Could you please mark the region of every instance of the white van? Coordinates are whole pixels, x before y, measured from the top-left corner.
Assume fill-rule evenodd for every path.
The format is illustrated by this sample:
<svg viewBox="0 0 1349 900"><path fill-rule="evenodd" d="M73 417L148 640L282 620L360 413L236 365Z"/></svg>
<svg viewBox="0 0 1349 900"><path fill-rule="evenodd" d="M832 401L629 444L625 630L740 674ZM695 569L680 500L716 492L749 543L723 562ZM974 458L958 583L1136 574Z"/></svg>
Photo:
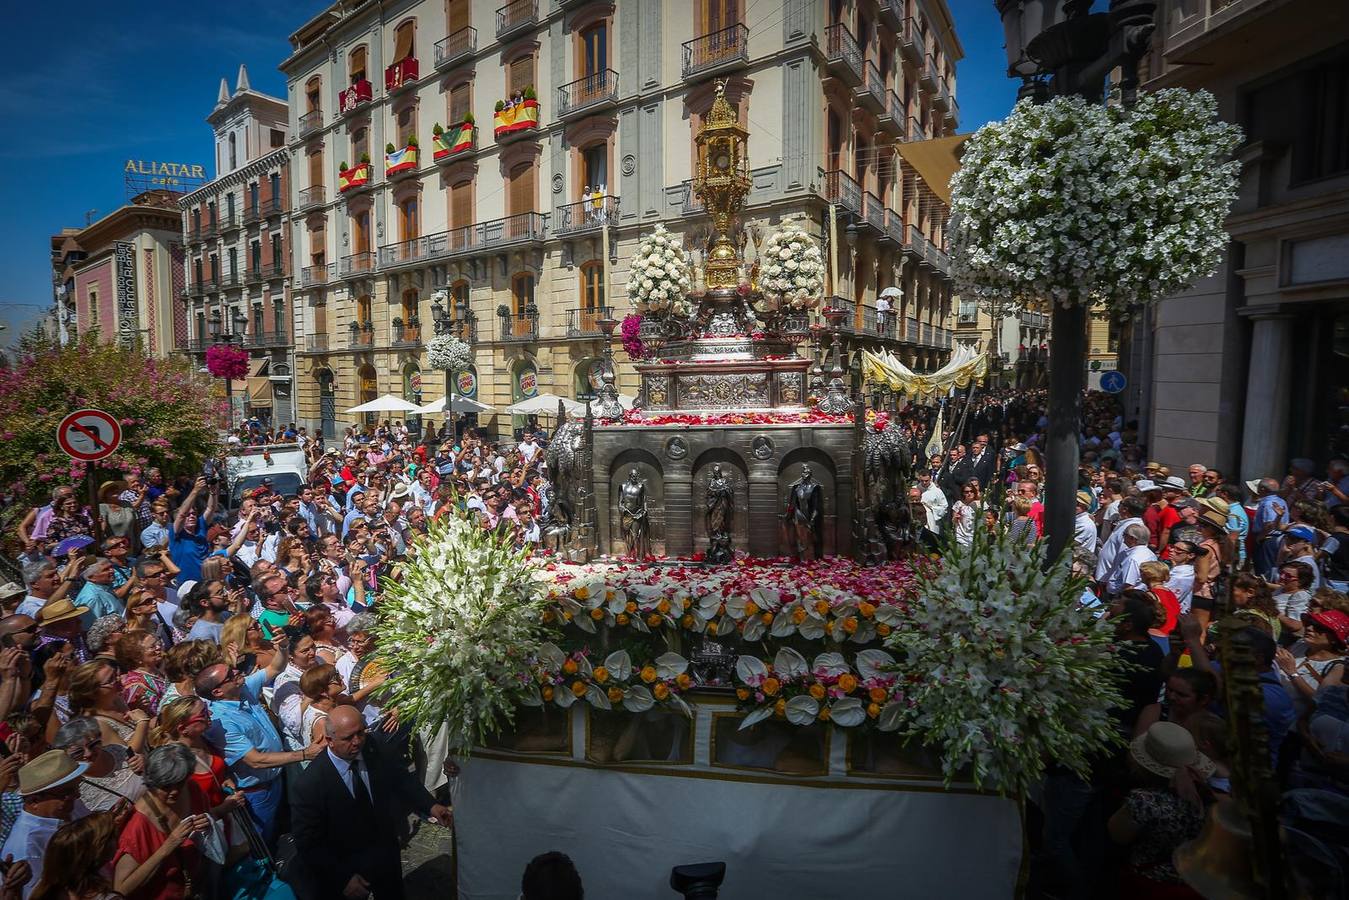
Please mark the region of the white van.
<svg viewBox="0 0 1349 900"><path fill-rule="evenodd" d="M233 447L225 459L225 473L229 508L237 507L243 495L267 482L274 492L282 495L297 494L307 481L308 465L303 449L299 443Z"/></svg>

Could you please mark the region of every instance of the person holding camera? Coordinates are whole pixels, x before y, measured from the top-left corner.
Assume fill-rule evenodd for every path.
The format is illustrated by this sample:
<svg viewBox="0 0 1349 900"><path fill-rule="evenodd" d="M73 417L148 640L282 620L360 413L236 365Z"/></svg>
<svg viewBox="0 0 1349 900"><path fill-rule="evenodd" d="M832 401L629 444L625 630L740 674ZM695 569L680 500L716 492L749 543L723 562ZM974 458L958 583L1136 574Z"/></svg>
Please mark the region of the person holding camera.
<svg viewBox="0 0 1349 900"><path fill-rule="evenodd" d="M214 517L217 509L217 492L215 484L209 484L207 476L203 475L196 479L192 488L175 514L169 539L170 555L180 570L179 582L201 580L201 564L210 552L210 544L207 538L209 524ZM197 511L197 501L204 492L207 497L204 512Z"/></svg>

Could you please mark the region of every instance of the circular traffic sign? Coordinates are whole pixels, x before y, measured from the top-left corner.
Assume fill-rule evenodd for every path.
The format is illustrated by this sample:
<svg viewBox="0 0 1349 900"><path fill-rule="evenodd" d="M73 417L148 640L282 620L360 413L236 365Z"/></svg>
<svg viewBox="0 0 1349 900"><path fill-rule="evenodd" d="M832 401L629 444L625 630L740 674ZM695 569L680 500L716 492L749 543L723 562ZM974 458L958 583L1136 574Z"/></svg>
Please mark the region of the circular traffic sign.
<svg viewBox="0 0 1349 900"><path fill-rule="evenodd" d="M120 444L122 437L121 427L117 419L108 413L98 409L84 409L69 413L58 426L57 438L60 448L74 459L86 462L98 461L112 454Z"/></svg>
<svg viewBox="0 0 1349 900"><path fill-rule="evenodd" d="M1110 371L1102 374L1100 378L1100 384L1101 390L1110 393L1120 393L1125 389L1127 382L1125 375L1118 371Z"/></svg>

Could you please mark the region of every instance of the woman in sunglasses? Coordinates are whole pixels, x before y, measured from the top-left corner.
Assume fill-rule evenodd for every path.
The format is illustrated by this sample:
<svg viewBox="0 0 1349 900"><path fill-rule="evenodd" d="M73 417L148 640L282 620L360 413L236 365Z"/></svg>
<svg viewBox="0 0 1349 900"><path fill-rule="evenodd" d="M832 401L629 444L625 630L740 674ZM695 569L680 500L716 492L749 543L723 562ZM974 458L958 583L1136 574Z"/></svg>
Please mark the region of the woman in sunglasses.
<svg viewBox="0 0 1349 900"><path fill-rule="evenodd" d="M57 731L53 744L54 749L64 750L77 764L84 763L89 765L79 786L80 800L92 811L109 810L124 799L133 802L146 790L141 778L129 765L132 756L126 746L115 744L105 744L98 722L93 717L81 716L70 720Z"/></svg>

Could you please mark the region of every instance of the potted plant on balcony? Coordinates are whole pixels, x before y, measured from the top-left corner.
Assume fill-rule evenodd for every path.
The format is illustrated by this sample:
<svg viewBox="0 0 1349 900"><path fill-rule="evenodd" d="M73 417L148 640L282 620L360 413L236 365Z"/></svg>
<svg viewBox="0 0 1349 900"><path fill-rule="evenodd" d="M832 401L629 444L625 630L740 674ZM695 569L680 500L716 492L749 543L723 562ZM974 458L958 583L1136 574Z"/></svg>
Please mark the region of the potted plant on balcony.
<svg viewBox="0 0 1349 900"><path fill-rule="evenodd" d="M386 145L386 175L390 176L417 169L417 150L418 146L416 138L413 136L409 138L407 146L401 149L395 148L394 144L390 143Z"/></svg>
<svg viewBox="0 0 1349 900"><path fill-rule="evenodd" d="M503 101L498 101L495 106L494 127L494 135L498 137L529 129L538 128L539 116L538 104L533 86L524 88L516 102L509 106Z"/></svg>
<svg viewBox="0 0 1349 900"><path fill-rule="evenodd" d="M338 183L339 192L345 192L354 188L364 186L369 182L370 170L368 154L363 152L361 162L350 169L341 168L339 172Z"/></svg>
<svg viewBox="0 0 1349 900"><path fill-rule="evenodd" d="M392 326L396 329L402 329L404 325L404 320L399 316L394 316L391 321Z"/></svg>
<svg viewBox="0 0 1349 900"><path fill-rule="evenodd" d="M499 317L504 318L510 318L511 314L511 309L509 305L505 304L500 304L496 310Z"/></svg>

